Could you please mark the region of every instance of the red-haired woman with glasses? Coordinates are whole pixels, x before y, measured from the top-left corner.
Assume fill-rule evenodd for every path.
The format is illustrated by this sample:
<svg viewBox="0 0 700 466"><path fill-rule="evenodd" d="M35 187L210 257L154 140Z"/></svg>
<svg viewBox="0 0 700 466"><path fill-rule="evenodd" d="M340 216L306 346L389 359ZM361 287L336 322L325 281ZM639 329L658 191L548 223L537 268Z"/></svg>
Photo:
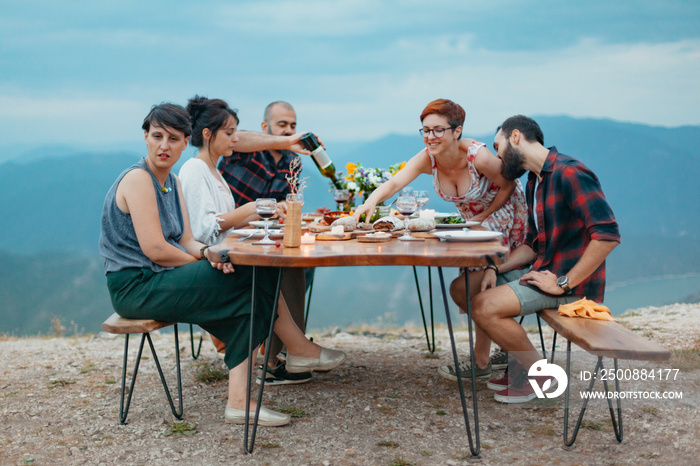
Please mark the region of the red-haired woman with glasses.
<svg viewBox="0 0 700 466"><path fill-rule="evenodd" d="M355 216L357 221L363 213L370 217L378 204L390 198L422 174L432 175L434 189L442 199L454 203L464 220L478 221L489 230L503 233L501 243L512 251L524 242L527 219L527 206L522 186L518 180L512 181L505 179L501 173L502 161L491 153L484 143L462 136L465 113L461 106L447 99L439 99L429 103L422 112L420 118L423 126L419 131L426 147L409 160L404 168L374 191L364 203L356 209ZM489 365L490 339L482 332L477 332L475 355L478 364ZM463 312L466 307L466 296L463 277L461 275L452 282L451 293L453 299ZM470 294L472 298L487 285L482 283L483 268L471 269L470 284ZM454 367L445 366L438 372L445 377L456 380ZM471 370L462 370L463 377L471 377Z"/></svg>

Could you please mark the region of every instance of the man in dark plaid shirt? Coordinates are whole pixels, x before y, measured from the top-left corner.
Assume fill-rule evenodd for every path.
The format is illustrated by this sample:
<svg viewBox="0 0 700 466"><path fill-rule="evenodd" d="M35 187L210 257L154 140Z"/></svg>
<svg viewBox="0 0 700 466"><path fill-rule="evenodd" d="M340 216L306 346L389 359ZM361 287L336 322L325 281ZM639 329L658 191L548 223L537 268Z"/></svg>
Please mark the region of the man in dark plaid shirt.
<svg viewBox="0 0 700 466"><path fill-rule="evenodd" d="M274 198L278 201L285 201L287 195L290 191L286 177L290 174L289 166L296 154L287 149L292 144L297 144L302 134L297 135L296 141L292 138L295 134L296 124L296 115L292 105L279 101L269 104L265 111L264 120L261 125L264 134L239 132L241 140L237 145L237 150L231 156L222 158L218 166L219 170L231 189L237 206L251 202L259 198ZM298 147L299 152L308 152ZM256 148L248 152L243 152L250 148ZM265 134L272 136L266 138ZM264 149L260 148L262 143Z"/></svg>
<svg viewBox="0 0 700 466"><path fill-rule="evenodd" d="M496 390L495 399L502 402L515 403L529 401L537 396L528 381L527 369L542 358L530 342L524 330L514 318L575 301L585 297L602 303L605 284L605 258L620 242L618 226L595 174L579 161L559 153L556 147L546 148L540 127L533 119L519 115L507 119L498 130L494 142L494 148L502 162L502 175L508 179L517 179L529 170L526 194L529 213L528 232L525 243L511 253L501 265L488 265L481 286L482 291L472 298L472 315L478 330L516 358L520 366L502 379L490 381L488 387ZM459 368L471 377L471 366ZM477 373L490 372L489 368L477 367Z"/></svg>
<svg viewBox="0 0 700 466"><path fill-rule="evenodd" d="M240 131L236 149L231 156L222 158L218 165L219 170L229 186L238 206L254 201L259 198L274 198L283 205L290 188L286 178L290 173L290 163L296 156L295 152L299 153L310 154L299 142L303 133L295 134L296 126L296 113L289 103L277 100L266 107L261 125L262 133ZM305 292L313 278L314 268L289 268L284 271L281 286L281 290L293 319L300 329L305 330L304 308ZM284 362L272 357L269 362L266 385L297 384L308 382L312 377L310 373L291 374L286 370ZM272 356L276 356L283 350L283 342L274 334L269 350Z"/></svg>

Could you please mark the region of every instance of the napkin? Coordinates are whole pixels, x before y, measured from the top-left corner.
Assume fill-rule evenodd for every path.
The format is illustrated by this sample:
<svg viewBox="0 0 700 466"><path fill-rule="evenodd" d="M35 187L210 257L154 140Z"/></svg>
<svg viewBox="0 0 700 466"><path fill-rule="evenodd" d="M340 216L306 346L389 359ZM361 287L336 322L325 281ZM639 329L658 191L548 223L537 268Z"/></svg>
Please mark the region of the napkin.
<svg viewBox="0 0 700 466"><path fill-rule="evenodd" d="M594 301L584 298L568 304L561 304L558 309L558 314L561 315L571 317L577 317L611 321L615 321L617 319L612 318L610 310L605 306Z"/></svg>

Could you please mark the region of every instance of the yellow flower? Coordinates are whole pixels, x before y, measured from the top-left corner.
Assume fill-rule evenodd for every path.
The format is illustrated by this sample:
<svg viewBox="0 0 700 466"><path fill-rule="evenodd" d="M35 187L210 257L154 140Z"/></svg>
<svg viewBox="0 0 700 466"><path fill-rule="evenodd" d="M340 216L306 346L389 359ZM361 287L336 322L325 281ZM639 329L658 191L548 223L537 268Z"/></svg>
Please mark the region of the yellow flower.
<svg viewBox="0 0 700 466"><path fill-rule="evenodd" d="M346 166L346 170L349 176L353 174L357 167L355 163L349 162Z"/></svg>
<svg viewBox="0 0 700 466"><path fill-rule="evenodd" d="M402 170L406 165L406 161L402 162L397 171L397 172Z"/></svg>

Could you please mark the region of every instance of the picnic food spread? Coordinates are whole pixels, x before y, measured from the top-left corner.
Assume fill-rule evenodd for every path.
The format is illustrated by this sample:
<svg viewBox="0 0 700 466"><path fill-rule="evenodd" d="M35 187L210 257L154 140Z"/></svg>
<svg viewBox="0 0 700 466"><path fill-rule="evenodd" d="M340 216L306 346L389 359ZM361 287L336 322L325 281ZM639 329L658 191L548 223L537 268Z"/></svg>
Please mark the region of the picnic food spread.
<svg viewBox="0 0 700 466"><path fill-rule="evenodd" d="M561 304L558 309L558 314L563 316L588 318L613 321L617 319L612 318L610 310L605 306L594 301L584 298L568 304Z"/></svg>

